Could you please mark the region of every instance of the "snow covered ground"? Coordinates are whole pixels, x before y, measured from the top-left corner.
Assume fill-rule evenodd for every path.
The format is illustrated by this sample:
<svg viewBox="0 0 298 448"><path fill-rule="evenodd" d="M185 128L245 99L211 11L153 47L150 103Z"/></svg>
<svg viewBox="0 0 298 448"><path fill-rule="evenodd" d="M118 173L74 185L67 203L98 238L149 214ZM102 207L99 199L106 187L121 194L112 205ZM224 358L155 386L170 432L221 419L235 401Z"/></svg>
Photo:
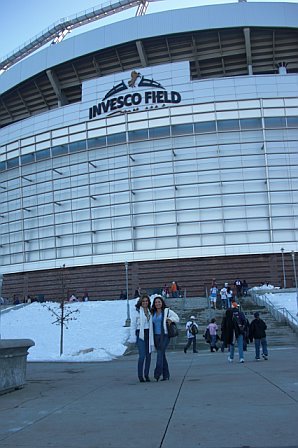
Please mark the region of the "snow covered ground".
<svg viewBox="0 0 298 448"><path fill-rule="evenodd" d="M126 349L126 342L134 342L134 327L124 327L127 316L127 302L123 299L114 301L82 302L67 304L66 309L70 311L79 311L69 315L75 320L69 320L64 331L63 355L60 357L60 326L53 323L57 317L47 308L49 307L59 315L60 310L59 304L50 302L43 304L35 302L29 305L18 307L12 307L11 311L1 313L0 326L1 339L31 339L35 342L35 346L29 349L28 361L52 361L75 362L109 361L116 357L123 355ZM296 293L270 293L271 288L267 287L268 291L266 295L277 307L285 307L292 315L296 317L297 309ZM130 314L133 325L135 318L135 306L136 300L129 300L130 308Z"/></svg>
<svg viewBox="0 0 298 448"><path fill-rule="evenodd" d="M79 310L68 317L75 319L66 322L67 328L64 327L63 346L63 355L60 357L60 336L61 326L53 323L57 318L48 308L50 308L59 315L61 311L58 303L48 302L43 304L36 302L23 306L12 307L10 312L2 312L1 319L1 339L31 339L35 342L35 346L29 349L28 361L64 361L72 362L108 361L123 354L126 349L125 343L130 339L130 328L124 327L127 314L127 301L114 300L116 301L77 302L65 305L65 312ZM131 300L130 307L133 311L135 300Z"/></svg>

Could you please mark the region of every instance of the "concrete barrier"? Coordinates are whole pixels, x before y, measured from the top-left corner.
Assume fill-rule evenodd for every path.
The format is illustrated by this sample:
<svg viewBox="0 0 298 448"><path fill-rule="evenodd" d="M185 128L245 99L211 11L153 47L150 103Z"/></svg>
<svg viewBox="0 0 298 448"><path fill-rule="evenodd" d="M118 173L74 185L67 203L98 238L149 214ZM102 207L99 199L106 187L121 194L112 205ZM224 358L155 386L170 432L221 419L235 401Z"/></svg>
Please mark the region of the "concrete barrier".
<svg viewBox="0 0 298 448"><path fill-rule="evenodd" d="M2 339L0 342L0 394L8 392L13 390L22 388L26 381L26 372L28 349L35 345L34 341L27 339Z"/></svg>

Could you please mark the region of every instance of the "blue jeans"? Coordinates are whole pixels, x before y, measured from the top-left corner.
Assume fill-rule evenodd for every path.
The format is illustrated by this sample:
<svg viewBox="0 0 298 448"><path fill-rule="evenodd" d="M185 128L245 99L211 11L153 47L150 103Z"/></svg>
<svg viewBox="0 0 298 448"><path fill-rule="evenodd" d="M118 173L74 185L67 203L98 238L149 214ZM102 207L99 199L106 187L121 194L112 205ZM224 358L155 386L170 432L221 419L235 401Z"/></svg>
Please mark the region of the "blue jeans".
<svg viewBox="0 0 298 448"><path fill-rule="evenodd" d="M211 335L211 339L210 346L212 348L216 348L216 345L217 339L216 335Z"/></svg>
<svg viewBox="0 0 298 448"><path fill-rule="evenodd" d="M268 356L267 342L266 338L262 338L260 339L255 339L255 351L256 359L259 359L260 357L260 346L262 346L262 351L263 355Z"/></svg>
<svg viewBox="0 0 298 448"><path fill-rule="evenodd" d="M243 336L244 335L240 334L237 339L237 343L238 349L239 359L243 358ZM232 344L230 344L230 358L233 359L234 359L234 355L235 345L234 343Z"/></svg>
<svg viewBox="0 0 298 448"><path fill-rule="evenodd" d="M187 343L184 348L184 350L187 350L193 343L193 352L195 353L197 351L196 348L196 336L194 335L193 337L189 338L188 339Z"/></svg>
<svg viewBox="0 0 298 448"><path fill-rule="evenodd" d="M138 366L138 377L139 379L143 378L143 374L146 377L150 376L149 375L150 366L151 360L151 353L149 353L149 330L144 329L144 340L140 339L139 336L139 330L137 330L137 345L139 353ZM145 364L145 370L144 367L144 362Z"/></svg>
<svg viewBox="0 0 298 448"><path fill-rule="evenodd" d="M169 379L169 371L168 364L165 353L167 347L169 343L169 340L168 335L164 334L155 334L154 337L154 342L157 353L156 366L154 372L154 377L155 379L159 379L161 375L162 375L164 379Z"/></svg>

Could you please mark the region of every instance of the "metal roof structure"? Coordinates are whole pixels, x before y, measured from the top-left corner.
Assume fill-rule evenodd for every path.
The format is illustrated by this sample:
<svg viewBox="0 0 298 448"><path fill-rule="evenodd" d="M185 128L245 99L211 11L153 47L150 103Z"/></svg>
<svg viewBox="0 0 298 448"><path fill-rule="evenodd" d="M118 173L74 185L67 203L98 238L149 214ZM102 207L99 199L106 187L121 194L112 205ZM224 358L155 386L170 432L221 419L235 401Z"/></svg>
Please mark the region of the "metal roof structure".
<svg viewBox="0 0 298 448"><path fill-rule="evenodd" d="M168 28L165 27L166 13L154 14L156 26L152 27L153 19L149 21L149 16L134 18L135 26L138 30L138 38L131 38L129 32L126 39L119 43L101 45L94 51L89 50L75 57L69 57L69 51L61 62L44 69L5 90L0 98L0 128L26 118L61 106L78 102L82 100L82 85L84 81L137 68L181 61L189 61L192 80L234 76L271 74L278 73L280 64L286 68L288 73L298 73L298 20L293 19L292 24L297 22L297 26L285 26L288 21L286 16L279 18L282 4L289 16L293 16L292 6L288 4L271 3L270 18L255 16L260 4L241 3L222 5L227 12L235 11L242 6L238 17L227 18L214 15L217 6L189 8L180 11L186 11L189 22L203 11L203 18L212 9L209 22L214 21L215 25L210 27L207 19L205 29L194 29L187 25L179 23L179 10L169 18ZM251 14L250 25L247 18L247 10ZM151 27L149 33L146 28L147 20ZM177 23L172 23L172 17L177 17ZM293 5L296 12L298 5ZM172 32L164 32L165 28ZM136 21L142 20L141 25ZM28 59L20 63L27 63ZM124 27L119 34L123 33Z"/></svg>
<svg viewBox="0 0 298 448"><path fill-rule="evenodd" d="M86 10L71 17L66 20L61 19L45 30L8 55L0 61L0 70L6 70L18 62L31 54L48 43L56 44L62 41L68 33L77 28L118 13L133 7L137 7L136 16L145 14L148 6L149 2L159 1L161 0L119 0L117 1L111 1L98 7L96 7Z"/></svg>

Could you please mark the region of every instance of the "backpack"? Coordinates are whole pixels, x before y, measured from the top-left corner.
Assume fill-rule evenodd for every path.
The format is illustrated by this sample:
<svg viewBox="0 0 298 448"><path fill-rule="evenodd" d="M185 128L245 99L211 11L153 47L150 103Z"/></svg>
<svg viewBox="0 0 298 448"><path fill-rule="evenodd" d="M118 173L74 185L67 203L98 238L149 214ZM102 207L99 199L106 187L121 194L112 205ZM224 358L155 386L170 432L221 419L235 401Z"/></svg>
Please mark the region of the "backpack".
<svg viewBox="0 0 298 448"><path fill-rule="evenodd" d="M209 328L206 328L205 334L203 336L205 339L206 343L210 343L211 341L211 337Z"/></svg>
<svg viewBox="0 0 298 448"><path fill-rule="evenodd" d="M193 335L199 334L198 333L198 328L196 324L192 323L189 328L190 333Z"/></svg>
<svg viewBox="0 0 298 448"><path fill-rule="evenodd" d="M244 334L246 326L246 324L245 320L238 311L237 311L233 313L233 318L232 318L235 328L237 328L240 334Z"/></svg>

